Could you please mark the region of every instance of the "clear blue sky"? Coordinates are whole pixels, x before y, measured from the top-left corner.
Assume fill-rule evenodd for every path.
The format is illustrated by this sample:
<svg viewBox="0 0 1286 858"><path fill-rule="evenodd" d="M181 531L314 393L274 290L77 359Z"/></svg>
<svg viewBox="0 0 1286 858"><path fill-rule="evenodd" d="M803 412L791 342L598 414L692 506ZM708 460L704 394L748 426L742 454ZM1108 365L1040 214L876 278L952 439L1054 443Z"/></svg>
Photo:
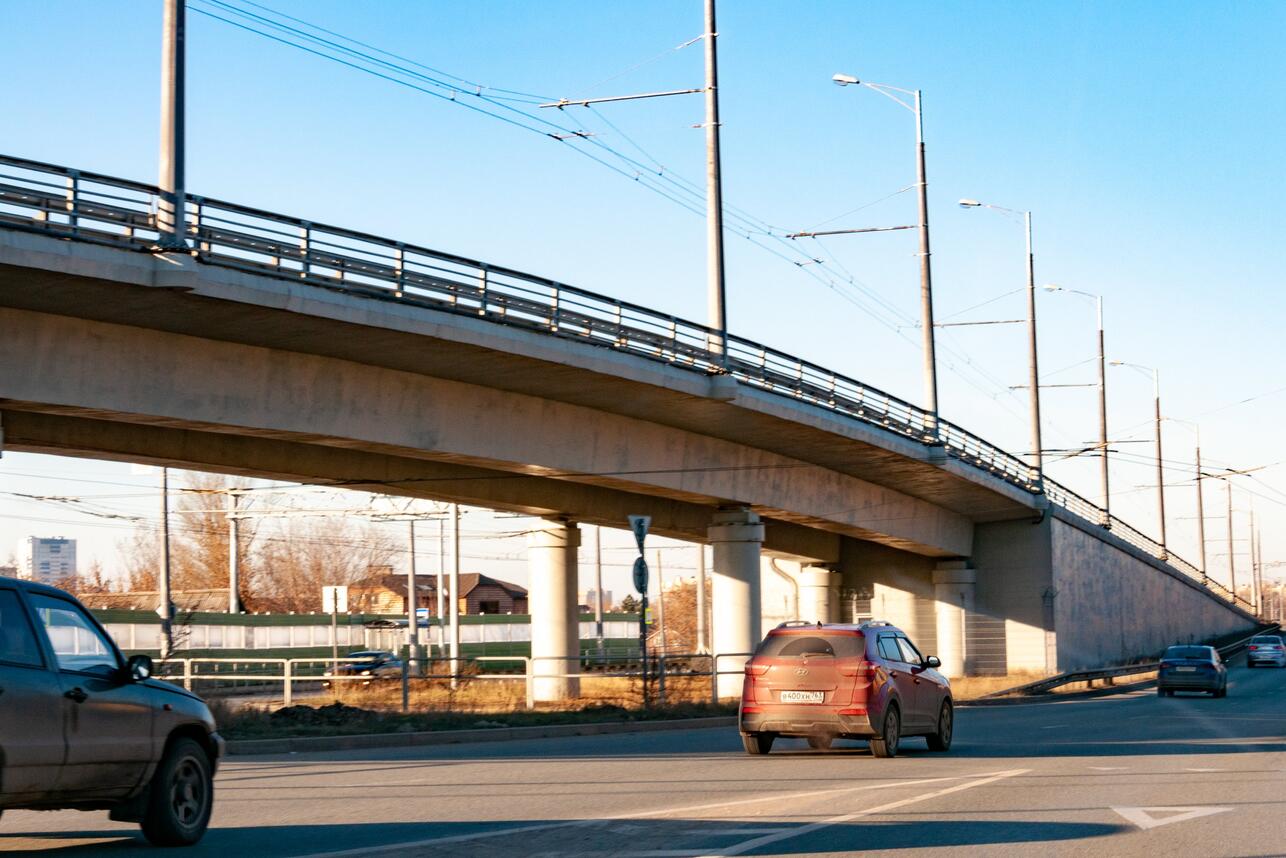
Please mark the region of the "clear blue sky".
<svg viewBox="0 0 1286 858"><path fill-rule="evenodd" d="M912 184L912 115L869 90L830 84L836 71L924 92L937 313L940 319L1023 286L1021 226L993 212L960 210L954 201L967 196L1034 213L1038 280L1106 295L1109 357L1161 367L1165 413L1201 420L1206 459L1238 467L1277 463L1286 415L1282 231L1286 176L1283 170L1286 5L1278 3L777 3L725 0L719 16L726 201L783 230L809 228ZM191 0L189 16L189 188L194 192L387 235L519 268L696 319L704 318L704 233L701 218L573 152L572 147L262 38L196 12L228 13L207 0ZM551 97L617 94L701 85L701 45L666 52L702 32L700 0L630 4L591 2L269 2L275 9L478 83ZM0 2L0 29L11 35L0 60L0 151L132 178L155 179L161 3L27 2ZM808 242L805 251L859 281L865 292L829 286L737 235L728 236L729 320L734 332L811 359L918 402L921 394L917 330L917 278L913 231ZM1025 340L1021 326L952 329L940 335L942 414L1014 451L1027 449L1025 382ZM569 112L554 119L597 132L601 143L700 183L704 169L701 98L686 96ZM1091 381L1093 356L1093 307L1073 295L1039 296L1041 364L1049 383ZM1191 431L1174 424L1166 429L1172 543L1195 560L1192 489L1181 470L1191 458ZM1069 447L1097 436L1094 394L1074 387L1045 393L1046 447ZM1108 377L1113 438L1150 438L1150 381L1118 368ZM1122 457L1113 472L1115 509L1148 532L1156 530L1151 471ZM1265 525L1265 558L1282 556L1286 469L1278 465L1245 484ZM71 513L53 513L67 525L0 520L0 546L33 532L79 535L111 566L114 536L78 528ZM832 222L833 228L912 223L915 197L907 192ZM120 474L120 466L7 455L3 471ZM1095 461L1051 464L1051 475L1097 498ZM956 319L1019 318L1025 306L1016 294ZM1211 554L1222 550L1222 486L1210 485ZM47 508L0 500L0 515L52 515ZM1150 450L1145 444L1122 444L1131 461ZM4 485L28 491L30 479L9 477Z"/></svg>

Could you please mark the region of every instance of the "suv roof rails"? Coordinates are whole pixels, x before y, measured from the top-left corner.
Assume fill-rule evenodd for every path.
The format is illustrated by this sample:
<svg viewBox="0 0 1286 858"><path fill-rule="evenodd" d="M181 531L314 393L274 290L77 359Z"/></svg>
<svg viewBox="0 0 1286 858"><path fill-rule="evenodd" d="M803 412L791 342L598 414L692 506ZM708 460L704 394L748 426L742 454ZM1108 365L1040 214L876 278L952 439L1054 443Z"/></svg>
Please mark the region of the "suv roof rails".
<svg viewBox="0 0 1286 858"><path fill-rule="evenodd" d="M792 621L785 621L778 624L775 628L779 629L783 628L798 627L810 627L815 626L820 629L824 624L820 621L810 621L794 620Z"/></svg>
<svg viewBox="0 0 1286 858"><path fill-rule="evenodd" d="M891 622L882 620L868 620L861 623L859 627L890 627L893 625Z"/></svg>

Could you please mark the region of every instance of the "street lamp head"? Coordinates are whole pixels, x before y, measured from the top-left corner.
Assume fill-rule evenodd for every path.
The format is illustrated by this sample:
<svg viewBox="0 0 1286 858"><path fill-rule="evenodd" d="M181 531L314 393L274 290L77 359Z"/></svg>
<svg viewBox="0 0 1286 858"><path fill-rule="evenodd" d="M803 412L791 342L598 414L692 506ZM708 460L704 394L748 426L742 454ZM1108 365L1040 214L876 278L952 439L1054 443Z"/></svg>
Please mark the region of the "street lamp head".
<svg viewBox="0 0 1286 858"><path fill-rule="evenodd" d="M855 85L860 83L860 80L854 76L836 73L832 78L833 82L840 86Z"/></svg>
<svg viewBox="0 0 1286 858"><path fill-rule="evenodd" d="M1064 291L1063 287L1055 284L1044 284L1042 288L1048 291L1053 292L1060 291Z"/></svg>
<svg viewBox="0 0 1286 858"><path fill-rule="evenodd" d="M958 205L964 208L972 208L979 207L982 205L979 201L972 199L959 199Z"/></svg>
<svg viewBox="0 0 1286 858"><path fill-rule="evenodd" d="M1113 360L1108 362L1112 366L1122 366L1126 365L1126 362L1118 360Z"/></svg>

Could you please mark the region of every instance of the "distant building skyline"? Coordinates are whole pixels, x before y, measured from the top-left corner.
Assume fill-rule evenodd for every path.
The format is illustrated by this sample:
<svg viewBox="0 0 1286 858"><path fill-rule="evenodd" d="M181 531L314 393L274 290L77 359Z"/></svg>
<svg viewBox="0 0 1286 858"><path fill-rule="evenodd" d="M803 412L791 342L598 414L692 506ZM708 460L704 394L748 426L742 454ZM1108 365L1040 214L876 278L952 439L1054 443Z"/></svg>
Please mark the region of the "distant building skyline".
<svg viewBox="0 0 1286 858"><path fill-rule="evenodd" d="M75 539L63 537L46 537L28 536L19 545L20 577L43 583L50 583L77 575L77 543Z"/></svg>

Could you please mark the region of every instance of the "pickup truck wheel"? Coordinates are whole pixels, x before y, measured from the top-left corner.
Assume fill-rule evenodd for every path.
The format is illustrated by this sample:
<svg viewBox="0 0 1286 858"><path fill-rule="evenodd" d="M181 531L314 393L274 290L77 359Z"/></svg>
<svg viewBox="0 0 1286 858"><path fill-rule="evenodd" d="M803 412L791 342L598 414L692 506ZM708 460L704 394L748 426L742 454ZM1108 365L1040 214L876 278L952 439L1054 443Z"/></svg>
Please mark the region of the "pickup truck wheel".
<svg viewBox="0 0 1286 858"><path fill-rule="evenodd" d="M213 806L213 784L209 759L204 749L192 739L180 738L170 745L151 782L148 806L141 824L144 835L152 844L160 846L183 846L195 844L201 839L208 825Z"/></svg>

